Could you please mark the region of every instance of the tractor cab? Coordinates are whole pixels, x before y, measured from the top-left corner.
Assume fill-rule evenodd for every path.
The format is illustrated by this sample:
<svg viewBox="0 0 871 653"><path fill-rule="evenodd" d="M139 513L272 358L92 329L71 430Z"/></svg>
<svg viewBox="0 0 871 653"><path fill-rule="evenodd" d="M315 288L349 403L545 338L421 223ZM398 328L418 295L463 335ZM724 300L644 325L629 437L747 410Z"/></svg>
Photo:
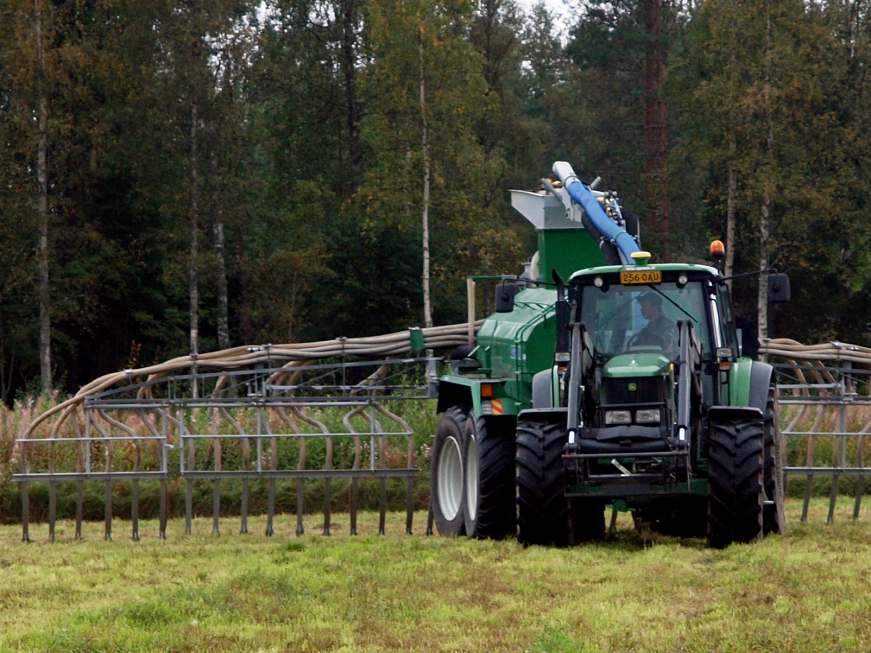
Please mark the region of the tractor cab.
<svg viewBox="0 0 871 653"><path fill-rule="evenodd" d="M568 359L569 364L562 384L568 390L560 403L569 406L569 430L576 432L576 445L588 454L633 454L687 450L705 407L717 403L719 393L717 353L723 342L720 310L716 303L717 270L706 266L683 264L648 265L649 255L643 252L638 265L601 267L583 270L572 275L567 292L568 316L562 327L573 333ZM572 400L572 387L577 391L577 406ZM699 443L693 443L692 451L700 452Z"/></svg>

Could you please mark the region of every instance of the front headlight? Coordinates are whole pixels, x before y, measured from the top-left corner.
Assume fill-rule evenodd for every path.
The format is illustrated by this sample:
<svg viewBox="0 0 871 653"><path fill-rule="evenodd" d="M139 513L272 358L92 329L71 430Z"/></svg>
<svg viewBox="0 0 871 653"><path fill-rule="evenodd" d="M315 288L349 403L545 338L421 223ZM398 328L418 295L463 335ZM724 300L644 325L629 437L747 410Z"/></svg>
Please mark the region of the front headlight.
<svg viewBox="0 0 871 653"><path fill-rule="evenodd" d="M641 424L660 423L660 409L644 409L642 410L637 410L635 416L636 423Z"/></svg>
<svg viewBox="0 0 871 653"><path fill-rule="evenodd" d="M616 410L612 411L605 411L605 424L609 425L630 424L632 420L630 411L624 410Z"/></svg>

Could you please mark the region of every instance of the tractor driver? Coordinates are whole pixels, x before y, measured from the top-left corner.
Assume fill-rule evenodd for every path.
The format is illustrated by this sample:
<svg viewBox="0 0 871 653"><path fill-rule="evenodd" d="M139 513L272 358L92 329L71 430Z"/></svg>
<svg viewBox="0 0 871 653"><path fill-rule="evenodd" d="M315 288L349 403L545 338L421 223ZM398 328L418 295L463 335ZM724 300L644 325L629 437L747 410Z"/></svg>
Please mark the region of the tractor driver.
<svg viewBox="0 0 871 653"><path fill-rule="evenodd" d="M645 326L630 339L629 346L656 346L668 351L675 349L676 332L675 322L667 317L662 311L662 298L654 291L650 291L641 295L638 299L642 316L647 322Z"/></svg>

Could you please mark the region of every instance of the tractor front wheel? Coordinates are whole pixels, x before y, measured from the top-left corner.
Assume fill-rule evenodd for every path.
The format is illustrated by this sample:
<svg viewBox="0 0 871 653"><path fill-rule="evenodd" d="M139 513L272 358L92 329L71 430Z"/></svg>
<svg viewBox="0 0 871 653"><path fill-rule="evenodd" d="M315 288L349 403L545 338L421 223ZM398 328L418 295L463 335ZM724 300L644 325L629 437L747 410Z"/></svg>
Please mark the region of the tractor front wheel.
<svg viewBox="0 0 871 653"><path fill-rule="evenodd" d="M565 488L562 455L566 439L564 423L551 423L526 420L519 417L516 432L516 492L517 536L519 541L525 545L536 544L566 546L569 542L569 522L568 501L565 496Z"/></svg>
<svg viewBox="0 0 871 653"><path fill-rule="evenodd" d="M468 412L461 407L453 406L445 411L439 422L433 443L431 469L431 511L438 531L441 535L452 536L462 535L464 529L465 502L463 487L463 455L466 423L468 418Z"/></svg>
<svg viewBox="0 0 871 653"><path fill-rule="evenodd" d="M469 417L464 450L465 532L470 537L500 539L515 532L514 484L514 423L510 418L475 418Z"/></svg>
<svg viewBox="0 0 871 653"><path fill-rule="evenodd" d="M709 462L708 545L715 548L723 548L734 542L749 542L761 536L763 531L764 423L762 419L742 421L725 419L720 422L711 421L709 435Z"/></svg>

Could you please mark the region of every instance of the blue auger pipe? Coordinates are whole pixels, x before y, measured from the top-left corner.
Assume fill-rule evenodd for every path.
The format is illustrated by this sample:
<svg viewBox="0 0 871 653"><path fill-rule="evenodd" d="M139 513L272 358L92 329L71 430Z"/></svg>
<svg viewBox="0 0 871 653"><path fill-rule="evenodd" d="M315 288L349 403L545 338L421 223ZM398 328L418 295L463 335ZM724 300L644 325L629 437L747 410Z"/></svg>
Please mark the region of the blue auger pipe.
<svg viewBox="0 0 871 653"><path fill-rule="evenodd" d="M581 206L595 229L607 242L615 247L623 264L628 265L633 263L631 256L632 252L641 251L634 238L607 216L604 210L588 187L578 178L568 162L558 161L553 164L553 172L560 180L574 203Z"/></svg>

